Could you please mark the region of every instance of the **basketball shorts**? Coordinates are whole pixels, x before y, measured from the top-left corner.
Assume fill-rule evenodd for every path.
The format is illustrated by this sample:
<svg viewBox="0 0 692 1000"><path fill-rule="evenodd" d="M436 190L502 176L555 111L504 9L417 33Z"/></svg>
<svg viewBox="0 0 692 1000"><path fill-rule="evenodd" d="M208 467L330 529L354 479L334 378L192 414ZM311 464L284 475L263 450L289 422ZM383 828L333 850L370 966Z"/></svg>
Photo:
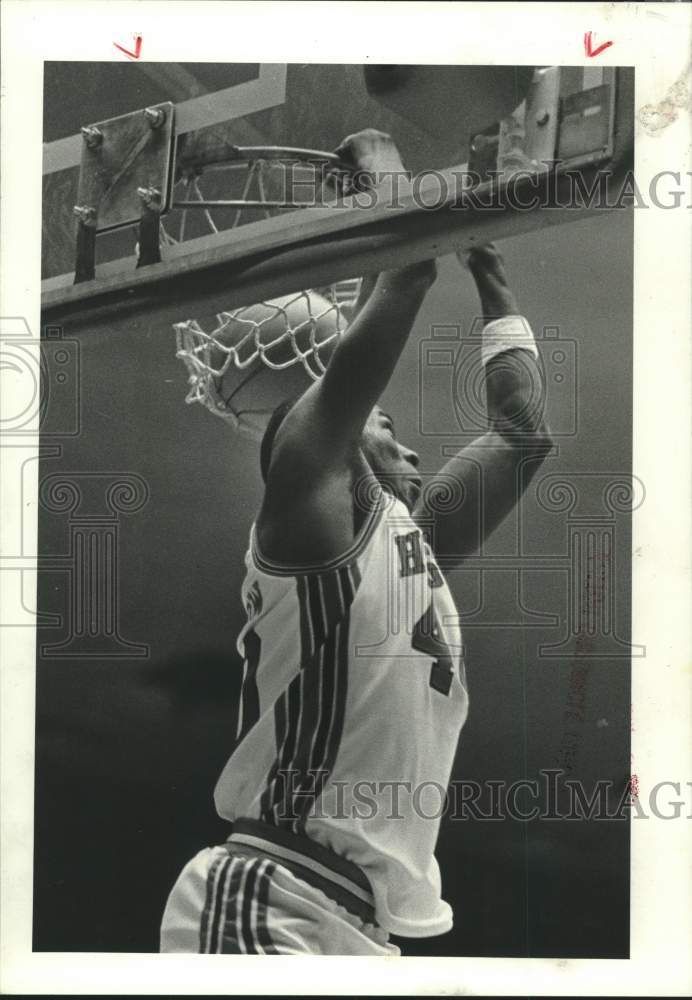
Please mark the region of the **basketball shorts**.
<svg viewBox="0 0 692 1000"><path fill-rule="evenodd" d="M360 869L305 837L279 831L252 820L242 820L234 824L234 832L225 844L203 849L184 868L169 895L161 923L160 950L167 953L371 955L400 955L399 949L388 941L388 936L376 923L371 890Z"/></svg>

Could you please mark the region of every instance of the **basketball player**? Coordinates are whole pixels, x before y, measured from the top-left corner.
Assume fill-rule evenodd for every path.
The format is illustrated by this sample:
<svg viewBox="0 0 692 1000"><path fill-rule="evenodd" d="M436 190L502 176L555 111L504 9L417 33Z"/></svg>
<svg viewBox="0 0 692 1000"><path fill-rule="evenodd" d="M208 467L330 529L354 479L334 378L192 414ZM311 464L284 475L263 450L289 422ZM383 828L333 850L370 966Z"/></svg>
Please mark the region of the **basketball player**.
<svg viewBox="0 0 692 1000"><path fill-rule="evenodd" d="M512 509L551 445L543 417L543 386L533 337L506 282L501 257L491 245L474 250L467 261L479 291L485 326L482 345L489 430L424 483L416 453L398 442L391 417L378 406L426 294L437 275L434 262L384 272L364 286L357 313L336 347L325 374L296 401L275 410L262 442L260 463L267 490L251 532L242 597L248 616L237 645L245 660L237 745L218 782L214 796L218 812L234 825L227 843L204 849L186 865L169 897L161 928L161 951L215 953L373 955L399 954L388 935L418 937L442 934L452 928L452 909L442 900L440 872L434 855L442 804L468 702L457 611L442 571L472 553ZM404 170L391 138L369 129L348 138L339 150L371 185L385 172Z"/></svg>

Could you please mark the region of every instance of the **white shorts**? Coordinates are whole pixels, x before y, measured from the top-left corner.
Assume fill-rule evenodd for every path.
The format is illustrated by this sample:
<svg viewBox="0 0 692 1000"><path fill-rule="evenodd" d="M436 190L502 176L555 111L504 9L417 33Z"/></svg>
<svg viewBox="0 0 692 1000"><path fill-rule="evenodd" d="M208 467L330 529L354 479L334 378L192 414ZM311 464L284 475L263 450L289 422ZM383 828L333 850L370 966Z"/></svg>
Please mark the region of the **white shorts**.
<svg viewBox="0 0 692 1000"><path fill-rule="evenodd" d="M334 884L311 869L305 868L306 880L290 871L293 862L277 860L272 844L270 853L232 837L226 844L203 849L184 867L169 896L161 924L160 951L170 953L372 955L400 955L399 949L388 941L388 936L374 921L374 910L367 910L349 892L342 874ZM317 880L327 891L316 886Z"/></svg>

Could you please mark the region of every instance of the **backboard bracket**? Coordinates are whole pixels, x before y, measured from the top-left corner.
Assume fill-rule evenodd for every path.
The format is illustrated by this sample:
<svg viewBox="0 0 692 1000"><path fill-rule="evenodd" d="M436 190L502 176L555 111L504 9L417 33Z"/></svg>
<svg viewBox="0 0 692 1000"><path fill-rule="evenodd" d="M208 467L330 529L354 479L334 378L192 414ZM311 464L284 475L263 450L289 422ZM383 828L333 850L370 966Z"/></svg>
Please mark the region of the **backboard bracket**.
<svg viewBox="0 0 692 1000"><path fill-rule="evenodd" d="M141 198L137 189L158 190L162 215L168 210L171 195L175 136L174 120L175 108L171 102L164 102L128 114L83 127L81 131L83 137L78 189L78 203L80 207L94 210L96 232L105 232L138 223L141 215Z"/></svg>

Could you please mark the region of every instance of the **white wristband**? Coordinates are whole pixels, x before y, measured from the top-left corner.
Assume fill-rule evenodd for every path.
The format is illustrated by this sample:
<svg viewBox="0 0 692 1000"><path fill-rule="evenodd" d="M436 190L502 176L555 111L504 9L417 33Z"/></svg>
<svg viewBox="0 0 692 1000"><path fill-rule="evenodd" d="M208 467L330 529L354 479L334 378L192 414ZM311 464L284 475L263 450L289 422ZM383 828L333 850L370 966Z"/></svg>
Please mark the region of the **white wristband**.
<svg viewBox="0 0 692 1000"><path fill-rule="evenodd" d="M520 349L529 351L537 359L538 353L534 336L529 323L524 316L510 315L492 321L485 326L482 333L481 357L483 365L487 365L491 359L497 355L506 351Z"/></svg>

